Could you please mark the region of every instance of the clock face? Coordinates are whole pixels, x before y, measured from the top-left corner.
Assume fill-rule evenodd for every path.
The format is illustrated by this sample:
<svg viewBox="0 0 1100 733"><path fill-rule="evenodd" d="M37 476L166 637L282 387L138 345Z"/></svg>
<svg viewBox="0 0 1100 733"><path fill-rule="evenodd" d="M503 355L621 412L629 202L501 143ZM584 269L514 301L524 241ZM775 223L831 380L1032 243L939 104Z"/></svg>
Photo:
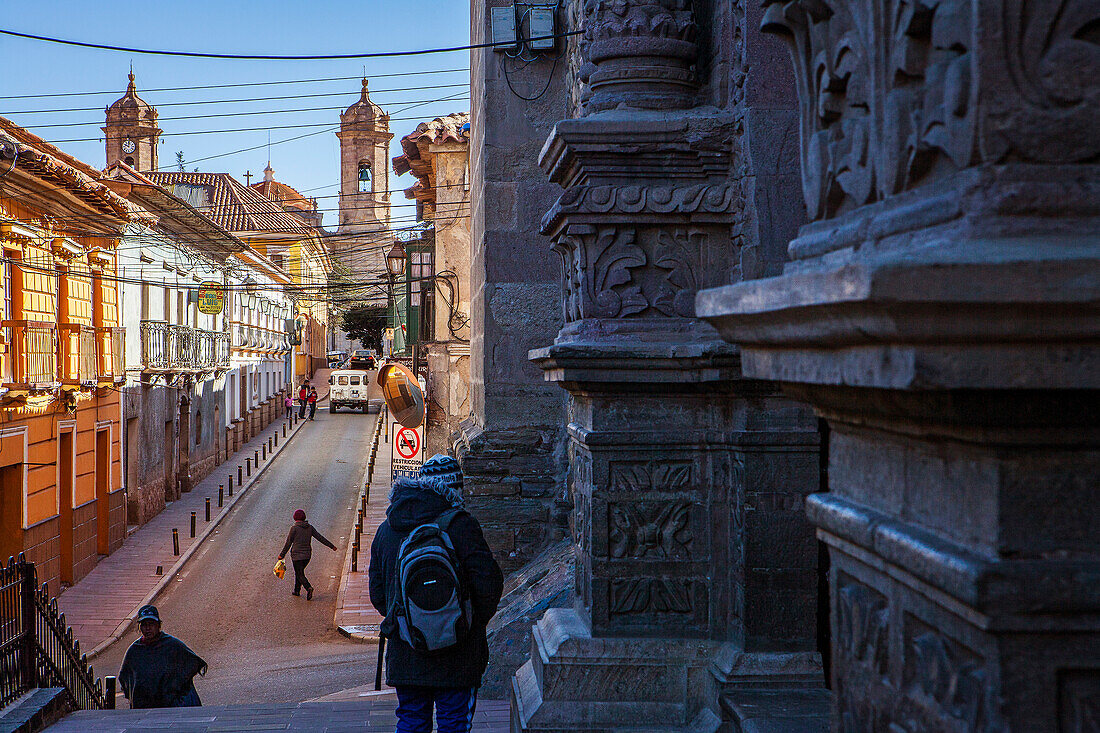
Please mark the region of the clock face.
<svg viewBox="0 0 1100 733"><path fill-rule="evenodd" d="M122 149L124 153L130 154L134 152L136 148L136 143L131 139L126 139L122 144Z"/></svg>

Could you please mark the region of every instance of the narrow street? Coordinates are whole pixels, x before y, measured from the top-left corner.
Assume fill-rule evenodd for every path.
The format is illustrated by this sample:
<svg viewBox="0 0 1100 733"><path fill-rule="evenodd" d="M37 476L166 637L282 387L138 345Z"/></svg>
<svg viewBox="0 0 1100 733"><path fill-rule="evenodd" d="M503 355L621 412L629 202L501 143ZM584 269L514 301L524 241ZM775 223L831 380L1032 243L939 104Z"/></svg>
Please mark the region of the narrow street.
<svg viewBox="0 0 1100 733"><path fill-rule="evenodd" d="M365 684L373 678L375 663L374 646L352 642L339 635L332 624L340 574L359 485L366 464L369 436L377 416L345 411L330 415L325 402L318 410L315 422L307 425L257 484L253 487L188 564L179 578L157 601L165 631L182 639L209 663L209 673L195 681L204 705L299 702ZM307 574L316 589L313 601L291 596L293 571L280 581L272 574L272 567L298 508L304 509L309 521L339 548L335 553L316 541ZM99 657L95 666L100 675L117 671L127 647L137 636L132 631Z"/></svg>

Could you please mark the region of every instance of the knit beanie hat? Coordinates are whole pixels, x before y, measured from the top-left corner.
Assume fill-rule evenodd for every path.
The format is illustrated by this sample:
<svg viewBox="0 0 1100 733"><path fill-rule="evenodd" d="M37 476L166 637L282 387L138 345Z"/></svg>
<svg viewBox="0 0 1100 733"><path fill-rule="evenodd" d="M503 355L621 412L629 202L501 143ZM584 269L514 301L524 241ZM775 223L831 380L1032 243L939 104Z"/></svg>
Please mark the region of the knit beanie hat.
<svg viewBox="0 0 1100 733"><path fill-rule="evenodd" d="M459 508L464 507L463 486L463 476L458 463L453 457L443 454L438 454L425 461L419 472L419 482L423 488L438 494L450 503L452 507Z"/></svg>
<svg viewBox="0 0 1100 733"><path fill-rule="evenodd" d="M304 521L306 517L304 510L299 509L294 512L293 517L294 521Z"/></svg>

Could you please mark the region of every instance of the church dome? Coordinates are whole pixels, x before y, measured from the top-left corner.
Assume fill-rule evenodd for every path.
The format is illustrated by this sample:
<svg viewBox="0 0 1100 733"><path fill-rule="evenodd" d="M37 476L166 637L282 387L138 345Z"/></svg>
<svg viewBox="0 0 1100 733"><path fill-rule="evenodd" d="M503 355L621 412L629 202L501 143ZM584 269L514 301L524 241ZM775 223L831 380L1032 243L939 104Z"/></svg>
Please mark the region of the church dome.
<svg viewBox="0 0 1100 733"><path fill-rule="evenodd" d="M370 99L368 89L368 80L363 78L361 96L359 100L347 108L345 112L341 114L341 124L374 125L380 128L388 128L389 117L380 107Z"/></svg>
<svg viewBox="0 0 1100 733"><path fill-rule="evenodd" d="M156 109L140 98L136 92L135 77L132 71L128 75L129 80L126 92L123 96L108 107L107 112L109 119L114 112L116 116L124 116L129 118L142 117L155 122L157 117Z"/></svg>

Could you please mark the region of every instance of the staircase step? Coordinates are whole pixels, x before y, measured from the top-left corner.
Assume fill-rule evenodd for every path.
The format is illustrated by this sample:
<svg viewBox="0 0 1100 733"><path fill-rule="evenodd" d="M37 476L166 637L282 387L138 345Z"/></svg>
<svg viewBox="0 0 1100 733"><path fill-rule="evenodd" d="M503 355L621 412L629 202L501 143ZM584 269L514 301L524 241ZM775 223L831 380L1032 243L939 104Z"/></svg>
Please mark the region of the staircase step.
<svg viewBox="0 0 1100 733"><path fill-rule="evenodd" d="M727 691L721 698L721 705L725 718L732 721L734 733L829 733L832 701L832 693L825 689L806 690L784 689L747 689Z"/></svg>
<svg viewBox="0 0 1100 733"><path fill-rule="evenodd" d="M37 733L64 716L70 709L69 699L63 688L37 688L0 710L0 733Z"/></svg>

